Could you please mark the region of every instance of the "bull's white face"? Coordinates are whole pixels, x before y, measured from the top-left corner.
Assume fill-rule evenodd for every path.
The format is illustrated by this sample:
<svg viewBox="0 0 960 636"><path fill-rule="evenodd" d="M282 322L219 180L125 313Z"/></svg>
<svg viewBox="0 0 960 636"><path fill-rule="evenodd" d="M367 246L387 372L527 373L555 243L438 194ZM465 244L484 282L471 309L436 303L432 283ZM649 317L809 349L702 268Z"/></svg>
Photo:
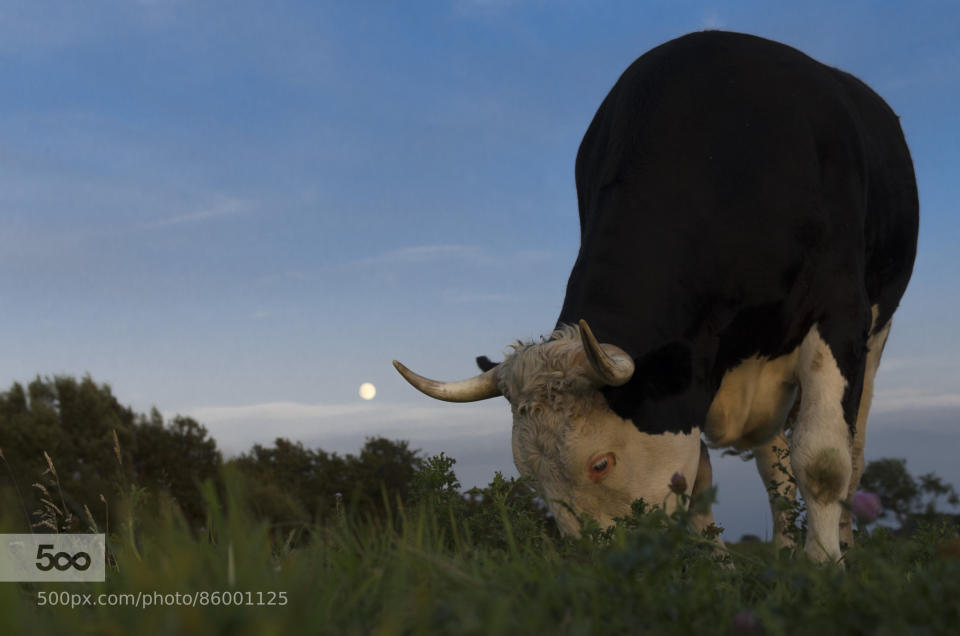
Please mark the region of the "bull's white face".
<svg viewBox="0 0 960 636"><path fill-rule="evenodd" d="M677 471L686 477L688 494L694 483L700 452L699 433L650 435L638 431L634 424L613 412L582 363L584 352L578 338L564 338L520 348L500 366L497 383L511 404L514 418L512 440L514 461L519 473L532 477L563 533L578 534L580 526L577 517L592 516L603 527L611 525L616 517L627 516L633 501L642 497L648 504L666 506L669 511L676 504L676 497L670 496L670 479Z"/></svg>
<svg viewBox="0 0 960 636"><path fill-rule="evenodd" d="M577 534L580 527L578 519L590 514L604 527L613 523L614 518L628 515L632 502L642 497L647 503L672 509L677 498L668 496L671 477L678 472L686 478L689 493L695 481L700 457L699 429L687 434L665 434L651 435L639 432L632 422L619 417L609 407L601 391L605 386L621 386L632 377L635 365L628 354L614 345L599 343L584 320L578 326L566 325L553 333L550 340L536 344L520 345L498 366L466 381L440 382L417 375L395 360L396 369L417 389L437 399L458 402L474 401L502 395L509 400L513 413L513 459L520 473L532 477L563 533Z"/></svg>

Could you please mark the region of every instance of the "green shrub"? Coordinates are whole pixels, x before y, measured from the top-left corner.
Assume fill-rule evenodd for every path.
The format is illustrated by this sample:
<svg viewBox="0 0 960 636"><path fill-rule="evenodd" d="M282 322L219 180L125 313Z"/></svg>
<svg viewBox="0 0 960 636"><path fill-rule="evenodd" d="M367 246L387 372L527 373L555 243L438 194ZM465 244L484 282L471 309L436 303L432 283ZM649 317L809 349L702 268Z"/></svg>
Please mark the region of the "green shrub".
<svg viewBox="0 0 960 636"><path fill-rule="evenodd" d="M951 633L960 618L960 539L952 529L928 526L908 538L881 529L862 535L846 557L846 569L738 551L722 552L713 541L690 530L691 516L710 500L711 492L670 514L637 501L630 515L608 530L586 521L578 538L561 538L526 483L496 475L490 485L467 496L459 495L453 459L443 455L426 459L411 480L409 498L383 518L341 507L321 524L311 524L308 539L278 541L269 520L256 516L247 479L234 467L225 467L219 488L210 480L197 492L205 505L202 532L190 525L173 499L147 494L151 505L143 505L143 489L128 490L117 507L121 524L110 528L108 542L111 558L106 582L98 584L0 584L0 633L76 633L80 625L90 633L387 634L412 633L505 634L528 633L726 633L809 634L838 633ZM37 607L38 593L64 592L92 594L206 593L206 605L153 607ZM238 593L243 605L212 604L212 593Z"/></svg>

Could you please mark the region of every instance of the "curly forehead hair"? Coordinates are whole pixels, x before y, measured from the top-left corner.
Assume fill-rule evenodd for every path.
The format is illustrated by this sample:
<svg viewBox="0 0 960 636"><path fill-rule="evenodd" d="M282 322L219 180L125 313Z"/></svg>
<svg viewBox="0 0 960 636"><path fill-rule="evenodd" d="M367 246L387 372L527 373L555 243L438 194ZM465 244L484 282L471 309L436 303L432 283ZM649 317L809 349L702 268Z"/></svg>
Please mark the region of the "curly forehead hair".
<svg viewBox="0 0 960 636"><path fill-rule="evenodd" d="M566 472L556 461L563 456L563 447L570 438L575 420L597 406L597 401L602 399L583 372L581 364L583 354L579 326L563 325L541 342L516 343L500 367L498 386L510 403L514 414L514 439L521 457L515 458L522 462L526 471L559 482L566 481Z"/></svg>
<svg viewBox="0 0 960 636"><path fill-rule="evenodd" d="M503 394L510 402L515 412L525 416L550 411L560 411L571 414L577 403L574 395L587 388L584 377L578 371L576 359L582 352L579 327L575 325L561 325L550 337L539 342L517 342L500 366L498 385Z"/></svg>

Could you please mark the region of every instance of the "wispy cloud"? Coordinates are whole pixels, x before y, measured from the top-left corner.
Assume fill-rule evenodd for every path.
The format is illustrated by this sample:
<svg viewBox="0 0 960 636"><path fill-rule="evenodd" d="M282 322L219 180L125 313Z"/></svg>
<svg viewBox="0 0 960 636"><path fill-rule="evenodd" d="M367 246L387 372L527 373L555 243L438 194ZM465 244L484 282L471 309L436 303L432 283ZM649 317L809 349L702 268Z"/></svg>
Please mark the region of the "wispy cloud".
<svg viewBox="0 0 960 636"><path fill-rule="evenodd" d="M222 422L254 420L264 422L309 420L323 419L353 415L364 412L365 405L347 405L309 404L294 402L269 402L239 406L210 406L187 409L186 414L202 422L214 424Z"/></svg>
<svg viewBox="0 0 960 636"><path fill-rule="evenodd" d="M912 410L922 410L952 408L960 409L960 393L954 392L940 392L928 389L911 388L888 389L875 393L870 411L879 413Z"/></svg>
<svg viewBox="0 0 960 636"><path fill-rule="evenodd" d="M490 290L499 290L506 274L514 278L516 271L529 272L541 272L552 263L554 253L544 250L522 249L510 252L496 251L483 246L460 244L436 244L398 247L368 256L319 264L315 267L271 272L256 276L252 281L261 285L299 284L331 277L341 281L362 272L364 276L371 274L393 283L414 271L419 274L425 267L440 271L472 271L476 276L469 281L482 289L463 289L460 281L443 293L443 299L453 303L512 302L522 299L524 294ZM512 290L519 286L513 280Z"/></svg>
<svg viewBox="0 0 960 636"><path fill-rule="evenodd" d="M528 263L536 263L550 261L553 257L553 253L547 250L529 249L524 249L516 253L517 260Z"/></svg>
<svg viewBox="0 0 960 636"><path fill-rule="evenodd" d="M507 264L527 265L548 262L552 257L552 253L545 250L524 249L509 253L498 253L482 246L458 244L438 244L401 247L369 257L350 261L350 266L365 265L370 266L431 263L445 261L455 261L466 262L478 265Z"/></svg>
<svg viewBox="0 0 960 636"><path fill-rule="evenodd" d="M486 252L480 247L467 245L445 244L436 245L411 246L388 251L372 257L351 261L355 265L391 265L409 263L424 263L445 260L464 260L472 262L480 262L488 258Z"/></svg>
<svg viewBox="0 0 960 636"><path fill-rule="evenodd" d="M386 426L404 422L419 421L426 423L451 420L451 409L449 405L430 405L377 403L315 404L285 401L232 406L204 406L185 409L184 413L204 423L216 424L226 422L254 421L259 423L308 421L317 422L336 420L349 416L359 422L381 422ZM460 414L479 409L485 412L491 407L484 405L460 405L457 409Z"/></svg>
<svg viewBox="0 0 960 636"><path fill-rule="evenodd" d="M703 14L698 25L701 30L712 30L725 28L726 24L720 17L718 11L714 10L709 10Z"/></svg>
<svg viewBox="0 0 960 636"><path fill-rule="evenodd" d="M163 229L173 226L198 223L212 219L238 215L250 209L250 203L241 199L222 195L218 195L211 205L183 214L175 215L156 219L143 225L141 229L150 230Z"/></svg>
<svg viewBox="0 0 960 636"><path fill-rule="evenodd" d="M457 291L451 290L445 293L445 297L448 301L456 303L497 303L514 302L520 299L516 295L500 293L466 292L457 290Z"/></svg>
<svg viewBox="0 0 960 636"><path fill-rule="evenodd" d="M220 446L230 452L243 452L256 443L269 445L277 436L297 440L310 440L323 446L323 441L349 437L361 439L367 436L381 435L393 438L421 440L442 437L468 438L510 431L510 411L502 400L482 403L457 405L441 404L353 403L333 404L313 404L297 402L269 402L245 405L205 406L183 409L178 412L193 418L205 425ZM165 417L171 417L175 413L164 413Z"/></svg>
<svg viewBox="0 0 960 636"><path fill-rule="evenodd" d="M946 356L928 356L903 356L897 357L891 356L882 358L879 369L881 373L899 373L904 372L915 373L922 370L934 370L939 373L956 368L956 359Z"/></svg>

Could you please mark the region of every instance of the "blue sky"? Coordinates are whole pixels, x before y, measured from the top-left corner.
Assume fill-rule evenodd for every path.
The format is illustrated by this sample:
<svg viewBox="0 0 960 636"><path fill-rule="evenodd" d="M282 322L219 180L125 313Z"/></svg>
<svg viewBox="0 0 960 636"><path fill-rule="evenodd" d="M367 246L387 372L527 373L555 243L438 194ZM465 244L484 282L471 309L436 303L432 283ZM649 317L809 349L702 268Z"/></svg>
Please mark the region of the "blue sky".
<svg viewBox="0 0 960 636"><path fill-rule="evenodd" d="M101 1L0 2L0 303L0 387L41 374L90 374L135 408L192 414L207 425L228 452L283 434L331 449L352 450L369 433L407 437L425 449L453 454L476 480L509 465L509 409L504 401L458 406L434 403L412 391L389 365L393 357L430 376L453 379L472 374L475 354L497 357L508 343L548 332L555 321L579 241L572 167L578 143L600 101L628 64L648 48L687 32L709 27L743 31L782 41L865 79L900 115L915 161L922 203L920 249L913 281L899 312L878 380L877 413L886 431L917 426L960 442L960 374L954 329L960 305L956 294L960 147L960 6L952 2L882 3L525 2L504 0L392 3ZM366 380L377 385L377 399L361 403L356 390ZM931 456L911 448L920 463ZM928 465L947 476L949 466Z"/></svg>

